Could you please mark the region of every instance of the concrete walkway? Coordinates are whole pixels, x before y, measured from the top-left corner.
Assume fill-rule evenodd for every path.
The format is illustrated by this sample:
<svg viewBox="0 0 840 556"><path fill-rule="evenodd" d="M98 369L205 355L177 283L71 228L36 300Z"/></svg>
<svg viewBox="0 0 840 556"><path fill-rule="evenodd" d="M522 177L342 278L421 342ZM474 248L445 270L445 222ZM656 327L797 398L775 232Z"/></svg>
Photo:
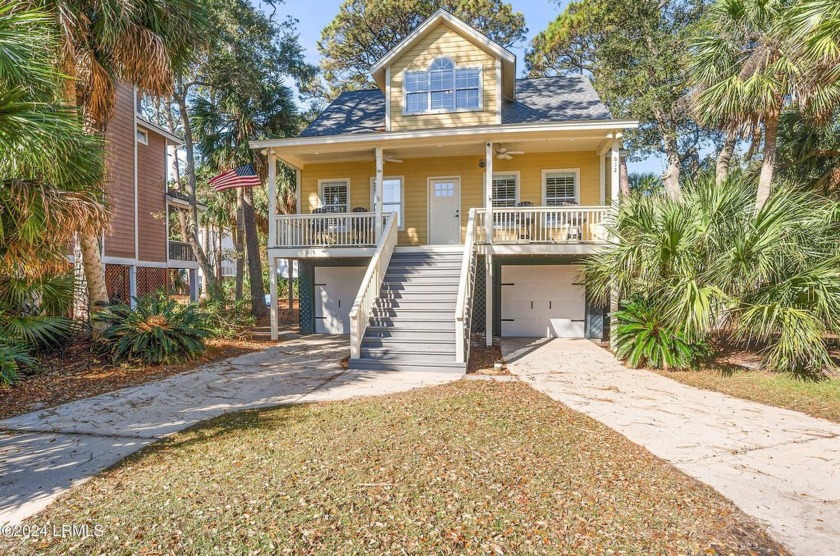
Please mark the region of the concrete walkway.
<svg viewBox="0 0 840 556"><path fill-rule="evenodd" d="M596 419L728 497L744 512L764 522L770 534L794 553L805 556L840 554L840 425L792 411L771 407L684 385L655 373L625 368L603 349L586 340L523 341L519 339L505 339L502 344L502 352L512 373L552 398Z"/></svg>
<svg viewBox="0 0 840 556"><path fill-rule="evenodd" d="M197 371L0 421L0 523L16 524L44 508L62 493L152 442L202 421L232 411L285 404L344 399L357 396L384 394L460 379L461 375L454 373L367 371L344 371L339 365L340 359L348 353L347 337L318 335L293 339L268 349L207 366Z"/></svg>

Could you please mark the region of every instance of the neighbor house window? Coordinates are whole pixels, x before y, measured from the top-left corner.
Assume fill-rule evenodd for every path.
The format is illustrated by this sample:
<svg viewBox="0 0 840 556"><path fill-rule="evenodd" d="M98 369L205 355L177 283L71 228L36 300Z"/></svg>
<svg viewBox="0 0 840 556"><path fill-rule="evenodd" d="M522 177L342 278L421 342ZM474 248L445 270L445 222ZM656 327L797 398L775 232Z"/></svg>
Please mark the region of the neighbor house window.
<svg viewBox="0 0 840 556"><path fill-rule="evenodd" d="M349 180L341 180L321 180L319 183L321 206L328 212L334 213L349 212Z"/></svg>
<svg viewBox="0 0 840 556"><path fill-rule="evenodd" d="M519 177L517 173L494 173L493 178L493 196L492 201L493 207L515 207L518 200L518 187Z"/></svg>
<svg viewBox="0 0 840 556"><path fill-rule="evenodd" d="M481 68L457 68L450 58L438 58L432 62L427 71L406 72L404 80L406 113L445 112L463 110L478 110L481 106Z"/></svg>
<svg viewBox="0 0 840 556"><path fill-rule="evenodd" d="M543 193L545 206L566 206L578 203L578 194L579 170L548 170L543 172Z"/></svg>
<svg viewBox="0 0 840 556"><path fill-rule="evenodd" d="M382 213L397 212L398 229L402 230L403 226L402 212L403 212L403 177L387 177L383 179L383 198ZM375 178L371 178L371 203L374 213L376 209L375 188Z"/></svg>
<svg viewBox="0 0 840 556"><path fill-rule="evenodd" d="M146 145L148 144L148 132L144 130L137 129L136 134L136 138L137 142Z"/></svg>

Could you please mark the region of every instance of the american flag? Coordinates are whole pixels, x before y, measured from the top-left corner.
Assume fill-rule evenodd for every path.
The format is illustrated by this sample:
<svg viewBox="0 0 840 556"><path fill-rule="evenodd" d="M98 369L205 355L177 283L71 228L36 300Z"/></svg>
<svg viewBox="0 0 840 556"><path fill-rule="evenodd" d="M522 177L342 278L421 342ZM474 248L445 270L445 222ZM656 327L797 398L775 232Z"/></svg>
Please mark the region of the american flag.
<svg viewBox="0 0 840 556"><path fill-rule="evenodd" d="M221 191L233 188L242 187L252 187L260 185L260 180L252 164L248 163L234 168L220 174L209 180L209 184L213 186L215 191Z"/></svg>

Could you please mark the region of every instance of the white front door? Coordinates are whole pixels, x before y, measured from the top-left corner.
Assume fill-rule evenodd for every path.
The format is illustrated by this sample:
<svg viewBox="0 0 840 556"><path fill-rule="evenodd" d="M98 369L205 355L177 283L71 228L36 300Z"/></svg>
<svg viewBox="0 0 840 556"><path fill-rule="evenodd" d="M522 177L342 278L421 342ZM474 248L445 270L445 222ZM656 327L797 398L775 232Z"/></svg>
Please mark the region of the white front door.
<svg viewBox="0 0 840 556"><path fill-rule="evenodd" d="M350 334L349 313L359 289L362 280L366 271L366 267L315 267L314 271L315 289L315 333L340 334Z"/></svg>
<svg viewBox="0 0 840 556"><path fill-rule="evenodd" d="M432 245L445 244L459 244L461 240L460 199L460 178L431 178L429 182L429 220L428 243Z"/></svg>
<svg viewBox="0 0 840 556"><path fill-rule="evenodd" d="M525 337L553 337L582 338L585 334L585 288L579 283L581 267L574 265L502 265L501 316L502 336Z"/></svg>

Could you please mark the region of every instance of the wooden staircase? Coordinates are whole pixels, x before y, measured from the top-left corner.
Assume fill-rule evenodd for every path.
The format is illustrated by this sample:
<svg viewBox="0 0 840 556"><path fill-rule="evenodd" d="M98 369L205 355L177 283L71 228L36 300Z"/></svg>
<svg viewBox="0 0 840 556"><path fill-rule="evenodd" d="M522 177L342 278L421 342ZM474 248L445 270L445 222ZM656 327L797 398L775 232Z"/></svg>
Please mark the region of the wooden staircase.
<svg viewBox="0 0 840 556"><path fill-rule="evenodd" d="M350 367L356 369L375 369L450 372L465 373L465 364L456 362L455 312L463 254L463 246L450 247L396 248L392 256L361 343L361 358L350 360Z"/></svg>

